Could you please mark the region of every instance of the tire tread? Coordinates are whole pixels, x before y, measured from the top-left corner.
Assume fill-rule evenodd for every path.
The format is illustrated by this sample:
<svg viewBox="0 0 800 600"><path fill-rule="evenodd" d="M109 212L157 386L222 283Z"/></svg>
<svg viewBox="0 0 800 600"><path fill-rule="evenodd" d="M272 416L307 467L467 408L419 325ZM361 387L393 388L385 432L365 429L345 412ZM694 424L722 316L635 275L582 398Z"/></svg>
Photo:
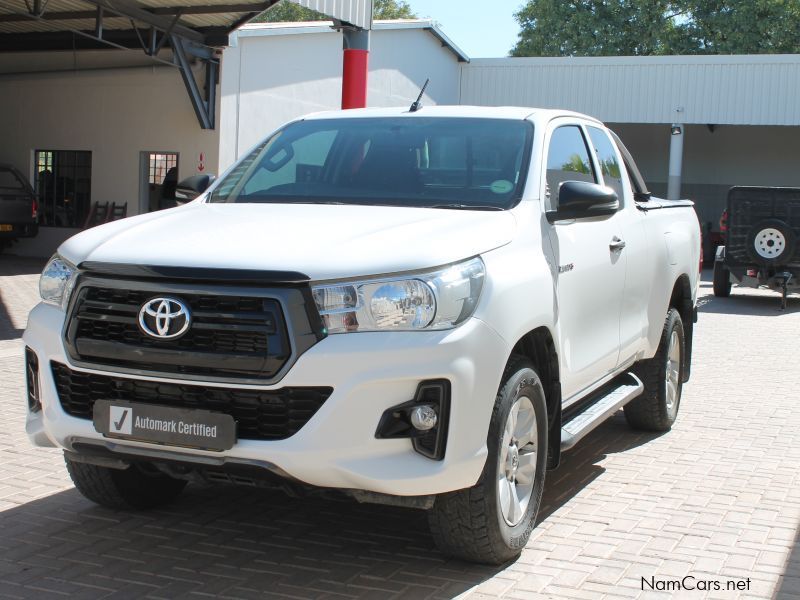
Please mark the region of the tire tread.
<svg viewBox="0 0 800 600"><path fill-rule="evenodd" d="M428 513L429 526L436 545L445 553L468 561L496 565L502 565L517 556L521 549L511 549L500 541L492 539L488 518L495 518L494 514L487 514L486 488L481 484L485 476L485 471L477 485L466 489L439 495L434 506ZM535 369L528 358L520 355L512 355L502 375L502 384L498 392L491 416L492 423L499 419L502 406L500 399L509 376L523 368Z"/></svg>
<svg viewBox="0 0 800 600"><path fill-rule="evenodd" d="M644 385L644 392L625 406L624 415L629 425L633 428L648 431L670 431L672 424L668 417L665 404L662 399L660 393L663 377L663 367L668 350L670 334L676 325L682 327L682 322L679 312L674 308L670 308L667 313L657 353L652 359L638 361L632 370L640 379ZM681 359L684 357L682 346Z"/></svg>
<svg viewBox="0 0 800 600"><path fill-rule="evenodd" d="M73 461L65 456L66 468L75 486L82 495L92 502L111 509L145 509L154 508L172 501L185 488L186 482L161 474L152 476L146 475L133 466L125 470L121 470Z"/></svg>

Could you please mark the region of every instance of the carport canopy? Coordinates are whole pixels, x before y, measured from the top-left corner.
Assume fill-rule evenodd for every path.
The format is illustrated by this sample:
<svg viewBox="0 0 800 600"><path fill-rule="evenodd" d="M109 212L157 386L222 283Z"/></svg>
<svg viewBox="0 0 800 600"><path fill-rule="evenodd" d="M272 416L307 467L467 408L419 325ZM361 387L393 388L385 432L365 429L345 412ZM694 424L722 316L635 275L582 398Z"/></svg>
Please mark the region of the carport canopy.
<svg viewBox="0 0 800 600"><path fill-rule="evenodd" d="M279 0L4 0L0 5L0 54L26 52L84 51L101 49L138 50L149 60L168 64L179 69L200 125L203 129L214 129L216 121L215 110L220 51L228 44L229 35L236 29L275 4ZM371 0L290 0L319 11L348 26L367 29L371 26ZM25 72L26 66L16 61L10 61L0 66L0 73ZM103 62L104 67L129 65L128 52L120 52L116 61L112 58ZM205 78L199 83L192 68L192 63L198 60L205 66Z"/></svg>

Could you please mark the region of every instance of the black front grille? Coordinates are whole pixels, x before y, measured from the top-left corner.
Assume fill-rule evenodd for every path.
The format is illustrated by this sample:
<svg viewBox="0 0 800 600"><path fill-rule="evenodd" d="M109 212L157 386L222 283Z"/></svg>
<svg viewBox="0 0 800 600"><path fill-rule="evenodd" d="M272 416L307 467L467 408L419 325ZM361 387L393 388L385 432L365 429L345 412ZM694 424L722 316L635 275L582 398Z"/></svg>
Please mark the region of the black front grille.
<svg viewBox="0 0 800 600"><path fill-rule="evenodd" d="M66 413L72 416L85 419L92 419L94 402L98 400L118 400L175 407L200 409L224 413L232 416L237 424L237 439L280 440L292 436L306 424L334 391L329 387L289 387L268 391L158 382L78 372L60 363L51 362L52 372L61 405Z"/></svg>
<svg viewBox="0 0 800 600"><path fill-rule="evenodd" d="M191 287L147 285L135 282L94 282L90 280L79 287L74 295L65 341L73 359L80 363L185 375L269 379L275 376L291 357L291 346L280 302L268 293L234 293L225 289L199 293ZM147 301L161 295L179 299L188 306L192 317L190 329L182 336L174 339L158 339L144 333L139 325L139 312Z"/></svg>

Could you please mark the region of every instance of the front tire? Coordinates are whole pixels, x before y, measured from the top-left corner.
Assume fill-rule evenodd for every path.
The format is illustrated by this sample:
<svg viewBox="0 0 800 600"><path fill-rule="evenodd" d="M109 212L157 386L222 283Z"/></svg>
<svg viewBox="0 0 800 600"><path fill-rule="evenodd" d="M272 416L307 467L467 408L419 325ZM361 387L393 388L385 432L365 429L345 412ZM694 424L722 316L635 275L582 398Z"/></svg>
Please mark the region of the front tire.
<svg viewBox="0 0 800 600"><path fill-rule="evenodd" d="M123 470L72 461L65 457L66 467L75 486L82 495L94 503L113 509L150 509L169 503L181 493L187 482L155 471L150 472L137 465L132 465Z"/></svg>
<svg viewBox="0 0 800 600"><path fill-rule="evenodd" d="M644 385L644 392L625 406L624 414L629 425L636 429L661 432L670 430L676 420L681 398L684 369L685 343L683 324L679 312L674 308L669 308L657 353L652 359L641 361L634 366L633 371L640 378Z"/></svg>
<svg viewBox="0 0 800 600"><path fill-rule="evenodd" d="M517 557L525 546L535 524L544 484L547 453L547 414L543 385L531 362L522 356L512 356L506 369L495 401L487 439L488 457L482 474L477 484L470 488L438 496L433 508L429 512L429 524L436 544L444 554L474 562L498 565Z"/></svg>

